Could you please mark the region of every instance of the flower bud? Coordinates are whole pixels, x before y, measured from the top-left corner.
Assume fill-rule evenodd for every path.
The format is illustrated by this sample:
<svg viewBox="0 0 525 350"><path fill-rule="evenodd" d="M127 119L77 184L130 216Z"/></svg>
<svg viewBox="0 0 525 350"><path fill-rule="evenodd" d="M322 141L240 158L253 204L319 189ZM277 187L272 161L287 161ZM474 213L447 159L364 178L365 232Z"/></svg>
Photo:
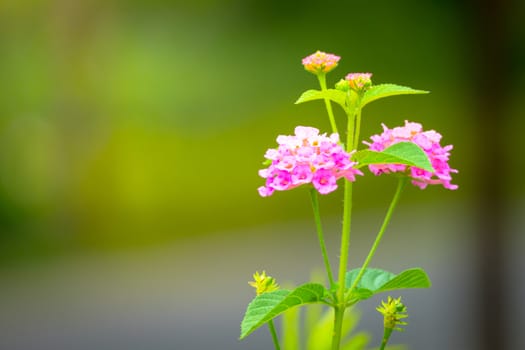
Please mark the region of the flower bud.
<svg viewBox="0 0 525 350"><path fill-rule="evenodd" d="M279 285L278 285L273 277L266 275L264 270L261 274L257 271L253 276L254 280L247 283L256 289L256 295L260 295L267 292L271 292L279 289Z"/></svg>
<svg viewBox="0 0 525 350"><path fill-rule="evenodd" d="M326 53L324 52L318 51L313 54L306 57L301 61L305 69L313 74L326 73L334 69L337 65L341 57L331 54Z"/></svg>
<svg viewBox="0 0 525 350"><path fill-rule="evenodd" d="M371 87L372 83L371 78L372 74L370 73L350 73L345 78L348 82L351 89L359 93L367 90Z"/></svg>
<svg viewBox="0 0 525 350"><path fill-rule="evenodd" d="M405 313L407 312L406 306L401 302L401 297L394 299L389 296L386 302L382 300L381 305L375 309L384 316L384 328L388 329L401 331L402 329L396 326L407 325L407 323L400 320L409 316Z"/></svg>

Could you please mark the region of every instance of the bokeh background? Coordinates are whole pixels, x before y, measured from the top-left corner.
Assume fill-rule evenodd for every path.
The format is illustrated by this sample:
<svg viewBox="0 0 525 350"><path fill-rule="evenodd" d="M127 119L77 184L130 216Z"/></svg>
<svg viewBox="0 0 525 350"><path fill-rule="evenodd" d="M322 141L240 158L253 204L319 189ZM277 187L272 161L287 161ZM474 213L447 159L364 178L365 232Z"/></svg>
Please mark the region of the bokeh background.
<svg viewBox="0 0 525 350"><path fill-rule="evenodd" d="M406 332L395 335L393 342L406 344L412 349L525 349L523 329L525 189L523 185L525 54L524 1L377 0L373 1L142 0L2 0L0 8L0 348L8 350L58 349L270 349L272 341L264 329L239 342L239 323L254 291L246 284L254 271L264 269L285 285L306 282L321 265L307 191L300 189L263 199L256 193L263 180L257 176L266 148L274 146L277 134L289 134L297 124L329 129L322 103L293 104L302 91L318 86L315 77L302 69L301 58L319 49L343 56L338 68L328 76L331 85L349 72L372 71L374 83L394 83L432 91L429 95L397 97L376 102L364 110L363 137L380 132L382 122L391 127L412 119L444 134L443 143L455 145L450 164L461 171L454 178L460 190L408 188L373 265L397 272L416 265L426 268L435 285L429 290L402 293L411 314ZM394 189L394 180L367 176L359 179L355 192L355 215L350 264L359 266L375 235ZM342 195L336 192L322 198L321 207L334 264L339 240ZM361 329L372 331L372 345L380 343L381 316L373 310L380 299L375 298L361 306Z"/></svg>

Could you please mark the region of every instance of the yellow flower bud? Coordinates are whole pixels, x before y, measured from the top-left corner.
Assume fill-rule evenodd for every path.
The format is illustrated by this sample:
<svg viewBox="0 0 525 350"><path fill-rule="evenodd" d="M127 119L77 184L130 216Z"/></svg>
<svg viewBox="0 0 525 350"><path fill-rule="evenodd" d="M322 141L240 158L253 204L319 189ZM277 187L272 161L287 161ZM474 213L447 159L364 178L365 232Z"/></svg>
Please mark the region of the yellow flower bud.
<svg viewBox="0 0 525 350"><path fill-rule="evenodd" d="M401 297L394 299L389 296L386 302L382 300L381 305L375 309L384 316L384 328L387 329L397 330L401 331L402 329L395 326L402 325L407 325L407 323L400 320L409 316L405 313L407 312L406 306L401 302Z"/></svg>
<svg viewBox="0 0 525 350"><path fill-rule="evenodd" d="M268 292L274 291L279 289L279 285L278 285L273 277L266 275L265 270L261 273L257 272L253 275L254 281L247 282L256 289L256 295L259 295Z"/></svg>

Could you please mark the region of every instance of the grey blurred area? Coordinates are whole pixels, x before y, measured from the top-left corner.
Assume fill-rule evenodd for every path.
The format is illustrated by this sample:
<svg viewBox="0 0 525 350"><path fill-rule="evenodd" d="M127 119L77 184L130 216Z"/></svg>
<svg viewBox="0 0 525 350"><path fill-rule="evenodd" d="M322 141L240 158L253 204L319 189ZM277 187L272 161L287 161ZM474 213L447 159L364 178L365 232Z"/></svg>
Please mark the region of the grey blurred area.
<svg viewBox="0 0 525 350"><path fill-rule="evenodd" d="M39 265L18 266L10 269L4 268L1 273L0 312L0 348L17 350L50 349L149 349L153 350L174 349L268 349L273 346L264 326L245 340L238 340L240 322L247 304L253 297L253 290L247 283L255 269L265 270L275 276L282 284L308 282L312 271L319 269L322 263L312 222L294 222L284 225L272 225L255 229L220 233L202 240L185 240L158 248L132 253L74 256ZM469 228L472 215L468 205L414 207L402 204L372 264L397 273L407 268L418 266L426 269L434 285L428 290L398 291L394 296L402 296L410 315L406 332L394 334L392 342L407 344L410 349L477 349L479 340L476 328L479 311L475 299L475 270L472 249L475 237ZM521 249L524 239L519 230L515 232L515 242L508 257L510 292L503 306L510 309L507 332L512 348L521 348L525 341L520 328L520 316L525 310L520 298L525 287L521 276L525 263ZM377 226L368 223L379 218L376 212L357 214L353 230L351 264L358 267L367 248L372 243ZM381 299L376 297L357 306L362 316L359 328L373 333L373 344L378 344L382 331L382 318L374 309ZM335 252L338 244L338 223L335 219L328 221L328 250ZM516 228L525 224L520 216L515 223Z"/></svg>

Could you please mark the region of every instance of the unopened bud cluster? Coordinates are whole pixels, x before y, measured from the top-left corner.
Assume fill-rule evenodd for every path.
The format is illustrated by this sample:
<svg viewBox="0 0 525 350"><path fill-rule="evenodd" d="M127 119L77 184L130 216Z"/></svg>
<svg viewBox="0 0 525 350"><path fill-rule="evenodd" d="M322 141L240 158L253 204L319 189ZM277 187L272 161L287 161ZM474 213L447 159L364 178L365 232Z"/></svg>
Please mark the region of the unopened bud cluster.
<svg viewBox="0 0 525 350"><path fill-rule="evenodd" d="M253 275L254 281L247 282L256 289L256 295L260 295L267 292L271 292L279 289L279 285L278 285L273 277L267 276L265 270L261 273L257 272Z"/></svg>
<svg viewBox="0 0 525 350"><path fill-rule="evenodd" d="M377 307L376 310L381 313L384 317L384 328L386 329L399 330L403 330L397 326L403 325L407 325L407 323L401 320L408 317L407 312L406 306L401 302L401 297L395 299L389 296L386 302L384 301L381 302L381 306Z"/></svg>

